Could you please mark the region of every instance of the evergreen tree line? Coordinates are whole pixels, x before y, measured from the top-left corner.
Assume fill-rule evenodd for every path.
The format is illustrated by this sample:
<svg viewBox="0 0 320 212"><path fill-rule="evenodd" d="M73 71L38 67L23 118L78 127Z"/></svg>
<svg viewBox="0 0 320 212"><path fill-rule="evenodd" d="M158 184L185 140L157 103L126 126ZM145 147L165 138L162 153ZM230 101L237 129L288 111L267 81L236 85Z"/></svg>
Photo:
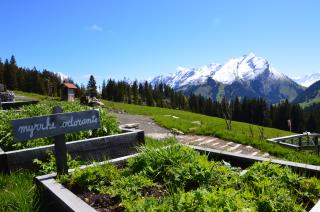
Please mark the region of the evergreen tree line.
<svg viewBox="0 0 320 212"><path fill-rule="evenodd" d="M103 80L101 97L107 100L132 104L144 105L168 108L179 109L222 118L228 118L228 116L233 120L286 130L290 130L294 132L301 133L307 130L311 132L318 132L320 128L320 123L316 120L320 120L320 113L304 111L300 106L289 103L287 100L275 105L271 105L261 98L250 99L246 98L241 99L237 97L231 101L224 98L220 101L213 100L200 95L193 94L189 96L185 96L181 91L175 91L169 86L161 83L155 86L153 86L146 81L142 83L137 81L130 83L124 81L117 81L110 79L107 82Z"/></svg>
<svg viewBox="0 0 320 212"><path fill-rule="evenodd" d="M59 96L60 92L61 80L59 76L54 73L47 70L40 71L35 68L31 69L27 68L18 67L14 56L12 56L9 62L8 58L3 62L0 57L0 83L5 85L8 90L17 90L36 93L44 95L55 96Z"/></svg>

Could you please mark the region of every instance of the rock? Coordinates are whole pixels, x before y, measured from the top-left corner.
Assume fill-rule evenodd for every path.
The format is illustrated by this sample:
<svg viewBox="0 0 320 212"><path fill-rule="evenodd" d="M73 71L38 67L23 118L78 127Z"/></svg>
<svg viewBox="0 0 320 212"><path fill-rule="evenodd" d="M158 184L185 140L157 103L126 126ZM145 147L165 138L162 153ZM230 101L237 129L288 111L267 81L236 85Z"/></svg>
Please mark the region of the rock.
<svg viewBox="0 0 320 212"><path fill-rule="evenodd" d="M172 115L163 115L166 117L171 117L175 119L179 119L179 117Z"/></svg>
<svg viewBox="0 0 320 212"><path fill-rule="evenodd" d="M199 121L195 121L191 122L192 124L201 125L201 122Z"/></svg>
<svg viewBox="0 0 320 212"><path fill-rule="evenodd" d="M95 97L92 97L92 98L88 96L82 96L80 99L81 104L85 104L91 106L96 106L103 107L104 105L104 103L99 100Z"/></svg>
<svg viewBox="0 0 320 212"><path fill-rule="evenodd" d="M181 131L175 128L172 128L171 130L173 134L179 135L183 135L185 134Z"/></svg>
<svg viewBox="0 0 320 212"><path fill-rule="evenodd" d="M190 130L188 131L193 132L195 131L199 128L195 127L192 127L188 129Z"/></svg>
<svg viewBox="0 0 320 212"><path fill-rule="evenodd" d="M139 123L128 123L130 124L125 124L118 126L121 128L129 128L130 129L134 128L135 129L139 129Z"/></svg>
<svg viewBox="0 0 320 212"><path fill-rule="evenodd" d="M4 92L0 92L0 102L14 102L15 100L15 95L13 91L8 91L8 90Z"/></svg>

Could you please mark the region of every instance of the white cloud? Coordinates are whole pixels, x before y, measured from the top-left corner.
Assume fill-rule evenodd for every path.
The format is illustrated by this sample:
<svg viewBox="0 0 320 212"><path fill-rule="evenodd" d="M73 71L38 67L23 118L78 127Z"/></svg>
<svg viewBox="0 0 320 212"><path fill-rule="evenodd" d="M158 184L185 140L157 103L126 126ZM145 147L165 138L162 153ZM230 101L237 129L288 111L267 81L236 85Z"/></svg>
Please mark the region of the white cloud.
<svg viewBox="0 0 320 212"><path fill-rule="evenodd" d="M91 31L103 31L103 28L95 24L92 25L88 27L86 27L86 30Z"/></svg>

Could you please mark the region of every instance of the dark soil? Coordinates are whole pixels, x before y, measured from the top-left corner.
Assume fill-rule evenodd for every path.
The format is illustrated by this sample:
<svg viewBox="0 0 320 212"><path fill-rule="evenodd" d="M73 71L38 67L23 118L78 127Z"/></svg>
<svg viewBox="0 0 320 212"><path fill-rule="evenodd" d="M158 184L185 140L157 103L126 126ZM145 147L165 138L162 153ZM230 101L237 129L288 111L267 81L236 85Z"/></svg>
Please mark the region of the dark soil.
<svg viewBox="0 0 320 212"><path fill-rule="evenodd" d="M82 194L78 194L79 197L88 204L92 207L96 209L97 211L102 212L116 211L117 212L123 211L126 209L121 205L121 201L120 197L116 196L117 197L112 197L109 195L102 194L98 194L93 192L86 192Z"/></svg>
<svg viewBox="0 0 320 212"><path fill-rule="evenodd" d="M96 210L100 212L120 212L125 211L125 208L121 205L121 200L120 196L112 197L110 195L91 192L84 192L76 195L79 197L88 204ZM141 192L142 196L147 197L154 197L159 199L168 194L168 190L164 189L154 186L151 187L148 187L143 189Z"/></svg>
<svg viewBox="0 0 320 212"><path fill-rule="evenodd" d="M149 197L155 197L159 199L160 198L166 195L167 193L168 195L168 191L167 190L158 188L159 187L151 186L153 187L148 187L143 189L141 192L142 196Z"/></svg>

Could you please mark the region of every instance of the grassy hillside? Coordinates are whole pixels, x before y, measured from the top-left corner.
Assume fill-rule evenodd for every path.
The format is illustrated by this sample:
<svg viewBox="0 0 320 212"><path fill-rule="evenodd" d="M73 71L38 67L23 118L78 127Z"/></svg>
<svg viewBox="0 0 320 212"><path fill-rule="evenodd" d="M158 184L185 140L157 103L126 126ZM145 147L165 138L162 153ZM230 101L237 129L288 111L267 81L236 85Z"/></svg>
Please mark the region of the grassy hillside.
<svg viewBox="0 0 320 212"><path fill-rule="evenodd" d="M314 104L319 104L320 102L320 97L317 97L306 101L299 104L302 108L306 108L312 106Z"/></svg>
<svg viewBox="0 0 320 212"><path fill-rule="evenodd" d="M186 133L190 133L202 135L208 135L224 137L228 136L232 134L249 136L255 138L260 138L261 133L259 129L263 128L264 132L264 137L269 138L283 136L292 134L292 133L285 131L272 128L263 127L246 123L233 121L232 124L232 131L225 131L226 127L224 119L204 115L185 111L171 109L152 107L135 105L129 104L110 102L105 101L105 105L109 108L114 109L124 110L129 113L134 114L146 115L152 118L159 124L169 129L175 128ZM201 125L193 123L191 123L196 121L201 122ZM251 127L252 131L252 134L249 132Z"/></svg>
<svg viewBox="0 0 320 212"><path fill-rule="evenodd" d="M40 100L38 101L42 100L53 99L57 100L61 98L57 97L51 97L38 94L34 93L30 93L21 91L14 91L16 97L15 98L16 101L23 101Z"/></svg>
<svg viewBox="0 0 320 212"><path fill-rule="evenodd" d="M250 145L261 150L269 153L274 156L287 160L312 164L320 165L320 158L312 152L301 152L286 148L279 145L268 142L264 139L288 135L293 133L272 128L263 127L240 122L232 122L232 130L228 131L226 128L225 121L222 119L184 111L169 109L135 105L110 102L105 101L105 106L110 109L124 110L131 114L137 114L149 116L160 125L169 129L175 128L185 133L190 133L200 135L209 135L218 137L230 141L247 145ZM201 123L201 125L193 123L191 123L196 121Z"/></svg>

